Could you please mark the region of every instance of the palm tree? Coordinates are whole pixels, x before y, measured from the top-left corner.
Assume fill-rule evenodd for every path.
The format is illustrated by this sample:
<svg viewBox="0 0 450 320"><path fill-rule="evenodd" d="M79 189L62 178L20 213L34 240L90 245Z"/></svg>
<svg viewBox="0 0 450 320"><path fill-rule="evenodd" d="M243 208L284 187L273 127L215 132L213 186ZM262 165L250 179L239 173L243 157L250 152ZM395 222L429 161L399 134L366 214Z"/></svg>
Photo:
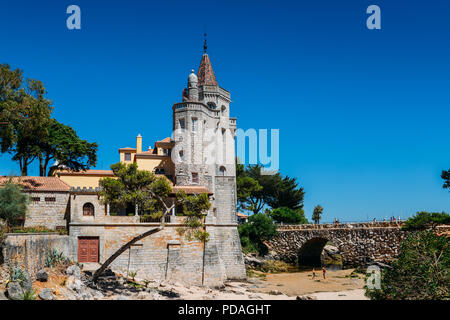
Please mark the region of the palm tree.
<svg viewBox="0 0 450 320"><path fill-rule="evenodd" d="M324 208L319 205L317 205L314 209L312 217L312 221L313 220L315 224L319 224L323 210L323 209Z"/></svg>

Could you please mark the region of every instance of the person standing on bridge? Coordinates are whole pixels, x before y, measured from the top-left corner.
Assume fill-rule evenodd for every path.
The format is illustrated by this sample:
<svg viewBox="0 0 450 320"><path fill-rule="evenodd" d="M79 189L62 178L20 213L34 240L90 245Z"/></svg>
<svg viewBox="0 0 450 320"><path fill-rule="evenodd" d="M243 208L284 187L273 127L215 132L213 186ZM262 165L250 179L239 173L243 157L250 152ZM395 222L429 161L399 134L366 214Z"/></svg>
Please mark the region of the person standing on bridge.
<svg viewBox="0 0 450 320"><path fill-rule="evenodd" d="M316 275L315 270L313 267L312 272L312 280L315 280Z"/></svg>
<svg viewBox="0 0 450 320"><path fill-rule="evenodd" d="M326 271L325 267L322 268L323 276L324 281L326 278Z"/></svg>

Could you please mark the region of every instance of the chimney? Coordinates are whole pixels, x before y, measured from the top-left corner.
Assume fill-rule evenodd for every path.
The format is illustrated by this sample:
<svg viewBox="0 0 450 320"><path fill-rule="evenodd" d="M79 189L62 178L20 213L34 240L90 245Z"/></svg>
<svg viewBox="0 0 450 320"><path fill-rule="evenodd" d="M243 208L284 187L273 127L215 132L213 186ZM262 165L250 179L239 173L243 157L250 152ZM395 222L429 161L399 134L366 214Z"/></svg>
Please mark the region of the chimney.
<svg viewBox="0 0 450 320"><path fill-rule="evenodd" d="M139 133L136 139L136 153L142 153L142 137Z"/></svg>

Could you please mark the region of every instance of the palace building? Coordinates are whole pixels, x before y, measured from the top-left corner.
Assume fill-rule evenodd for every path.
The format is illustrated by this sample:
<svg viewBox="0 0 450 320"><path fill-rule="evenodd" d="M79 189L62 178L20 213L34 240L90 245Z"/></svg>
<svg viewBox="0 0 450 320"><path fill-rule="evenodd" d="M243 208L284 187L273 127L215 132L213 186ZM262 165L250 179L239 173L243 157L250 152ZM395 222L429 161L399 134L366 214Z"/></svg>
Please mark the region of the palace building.
<svg viewBox="0 0 450 320"><path fill-rule="evenodd" d="M205 51L196 74L193 69L188 78L187 88L182 91L181 101L172 106L172 136L155 142L153 148L143 149L143 137L139 134L136 139L136 147L126 147L118 149L120 162L137 164L139 170L147 170L166 177L173 185L173 197L178 190L183 190L188 194L208 193L212 206L205 219L205 229L211 235L208 242L188 241L176 231L182 224L174 209L166 219L166 224L163 230L138 242L113 262L111 269L120 272L137 271L137 277L161 280L170 279L192 284L221 285L226 279L245 279L246 274L237 227L236 208L235 144L236 118L230 118L230 92L220 87L214 73L205 45ZM29 179L27 192L31 193L34 201L24 225L42 224L54 229L67 226L69 233L70 258L83 263L102 263L125 243L153 227L159 225L159 221L143 221L137 208L126 208L119 211L102 204L98 195L100 178L115 176L111 170L89 170L82 172L56 170L53 177L23 177ZM54 190L41 187L50 184ZM53 197L56 201L46 201Z"/></svg>

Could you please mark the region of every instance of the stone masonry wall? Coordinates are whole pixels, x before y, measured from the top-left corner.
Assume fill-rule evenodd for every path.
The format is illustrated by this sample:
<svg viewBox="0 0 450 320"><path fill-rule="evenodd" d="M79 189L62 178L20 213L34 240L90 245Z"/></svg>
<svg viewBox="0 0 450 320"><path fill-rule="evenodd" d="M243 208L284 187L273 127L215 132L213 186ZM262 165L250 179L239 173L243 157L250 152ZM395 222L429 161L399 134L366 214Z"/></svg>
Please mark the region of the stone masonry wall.
<svg viewBox="0 0 450 320"><path fill-rule="evenodd" d="M67 227L67 223L66 218L68 217L69 207L69 192L33 192L29 193L30 197L29 209L25 221L25 227L32 226L44 226L50 229L56 229L56 227ZM39 198L39 201L34 201L33 198ZM56 201L51 201L52 198Z"/></svg>
<svg viewBox="0 0 450 320"><path fill-rule="evenodd" d="M2 251L4 260L4 263L10 267L17 266L27 270L32 276L43 267L44 267L47 256L52 248L56 249L60 252L62 252L64 256L69 257L70 253L69 236L64 236L56 234L8 234L6 238Z"/></svg>
<svg viewBox="0 0 450 320"><path fill-rule="evenodd" d="M246 271L238 231L236 226L221 226L219 225L215 227L215 235L216 241L220 256L223 261L227 278L227 279L242 280L246 280Z"/></svg>
<svg viewBox="0 0 450 320"><path fill-rule="evenodd" d="M169 280L189 284L216 286L222 285L225 276L214 239L207 243L205 250L201 241L187 241L184 237L180 236L176 230L179 224L167 224L164 229L138 242L116 259L111 266L112 270L119 273L136 272L138 278L158 280ZM78 247L78 237L91 236L99 237L99 248L100 262L103 262L124 244L136 236L160 225L157 224L132 223L128 224L120 223L91 224L71 223L71 235L72 257L77 259Z"/></svg>

